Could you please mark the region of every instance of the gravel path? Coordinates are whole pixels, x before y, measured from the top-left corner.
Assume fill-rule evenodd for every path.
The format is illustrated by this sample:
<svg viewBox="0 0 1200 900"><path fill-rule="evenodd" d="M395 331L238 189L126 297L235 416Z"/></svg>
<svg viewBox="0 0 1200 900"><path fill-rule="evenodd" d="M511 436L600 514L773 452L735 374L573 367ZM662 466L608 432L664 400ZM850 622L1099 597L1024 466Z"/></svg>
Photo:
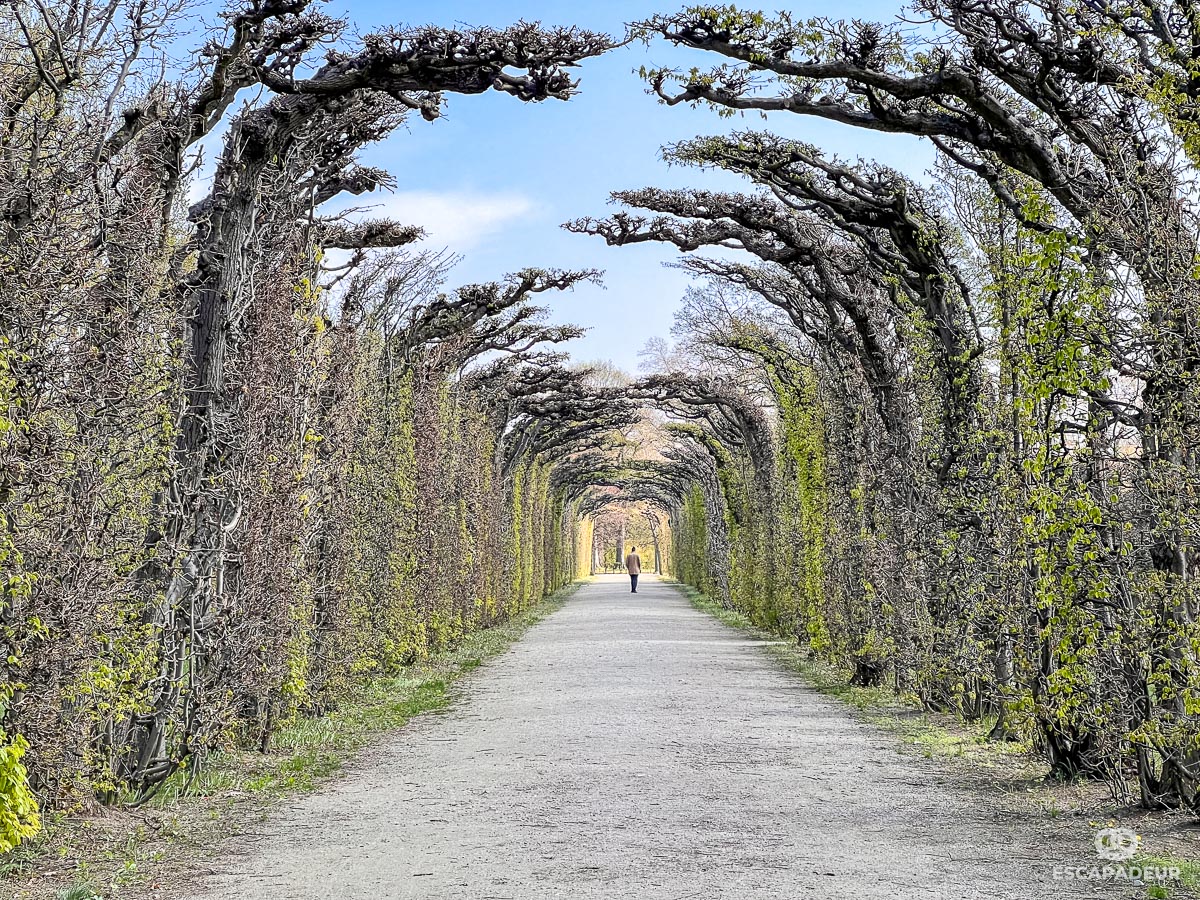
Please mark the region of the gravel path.
<svg viewBox="0 0 1200 900"><path fill-rule="evenodd" d="M897 752L894 738L864 724L781 668L754 641L697 611L675 590L647 575L637 596L629 594L627 579L612 576L587 584L558 612L532 629L520 643L461 682L463 697L445 712L421 717L355 764L348 775L273 815L257 835L240 838L205 885L204 900L220 898L471 898L820 898L1035 898L1124 896L1116 887L1051 880L1053 867L1097 864L1086 833L1063 840L1081 829L1003 809L961 787L933 763Z"/></svg>

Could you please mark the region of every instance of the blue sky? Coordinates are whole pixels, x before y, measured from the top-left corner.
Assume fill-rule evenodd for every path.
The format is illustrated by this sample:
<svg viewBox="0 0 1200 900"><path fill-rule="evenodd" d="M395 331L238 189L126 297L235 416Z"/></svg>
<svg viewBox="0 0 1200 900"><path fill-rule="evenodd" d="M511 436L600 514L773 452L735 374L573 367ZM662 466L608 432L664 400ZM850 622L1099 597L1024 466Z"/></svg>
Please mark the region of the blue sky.
<svg viewBox="0 0 1200 900"><path fill-rule="evenodd" d="M606 213L609 191L650 185L748 189L748 184L733 176L667 167L658 154L662 146L677 140L745 128L764 128L813 143L846 158L872 157L918 177L932 164L932 148L906 137L864 133L834 124L788 115L723 119L708 110L663 106L646 93L636 71L641 66L707 64L705 54L688 53L661 43L625 47L580 66L581 94L570 101L526 104L495 94L450 97L444 119L430 124L415 118L409 127L367 151L366 162L387 168L399 180L396 194L357 201L378 204L378 212L428 228L430 245L451 247L466 257L455 271L455 282L483 281L526 266L604 269L604 289L587 286L550 299L556 319L590 327L589 335L569 348L577 360L607 359L633 372L639 350L650 335L669 337L672 315L689 280L685 273L662 266L679 255L658 244L609 249L600 239L566 233L558 226L569 218ZM645 0L609 0L605 2L443 0L439 3L332 0L327 9L350 19L364 32L384 24L464 24L502 26L523 18L548 25L571 24L620 35L624 23L679 7ZM885 0L845 0L837 5L809 2L788 7L797 14L890 20L901 6Z"/></svg>

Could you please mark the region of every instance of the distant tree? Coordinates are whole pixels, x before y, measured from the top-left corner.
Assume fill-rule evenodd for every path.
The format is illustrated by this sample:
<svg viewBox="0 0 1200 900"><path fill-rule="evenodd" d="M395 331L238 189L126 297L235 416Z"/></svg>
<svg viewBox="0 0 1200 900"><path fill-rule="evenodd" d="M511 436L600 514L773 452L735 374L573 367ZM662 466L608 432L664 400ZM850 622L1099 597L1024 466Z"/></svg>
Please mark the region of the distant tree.
<svg viewBox="0 0 1200 900"><path fill-rule="evenodd" d="M614 389L624 387L632 383L633 377L609 360L598 359L578 364L580 369L585 375L585 381L590 385L596 388Z"/></svg>
<svg viewBox="0 0 1200 900"><path fill-rule="evenodd" d="M679 348L673 345L663 337L657 336L649 337L644 346L638 353L640 360L638 366L639 370L645 374L664 373L674 373L688 371L688 361Z"/></svg>

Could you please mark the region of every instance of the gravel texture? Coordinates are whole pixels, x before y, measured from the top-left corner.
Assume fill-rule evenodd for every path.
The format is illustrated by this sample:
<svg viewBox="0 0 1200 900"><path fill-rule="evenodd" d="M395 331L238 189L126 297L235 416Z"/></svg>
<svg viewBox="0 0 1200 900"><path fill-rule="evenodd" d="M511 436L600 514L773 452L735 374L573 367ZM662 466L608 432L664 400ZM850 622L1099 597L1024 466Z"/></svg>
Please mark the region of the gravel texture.
<svg viewBox="0 0 1200 900"><path fill-rule="evenodd" d="M515 646L459 683L461 696L447 711L420 717L355 763L345 776L272 815L257 834L241 836L222 852L196 898L471 898L842 898L1035 898L1145 896L1127 885L1055 881L1053 867L1098 865L1086 825L1055 822L1031 809L1026 814L961 784L937 763L897 751L896 738L854 719L843 706L817 693L775 663L757 642L694 609L678 591L648 575L634 596L625 577L602 577L582 587L562 609L536 626Z"/></svg>

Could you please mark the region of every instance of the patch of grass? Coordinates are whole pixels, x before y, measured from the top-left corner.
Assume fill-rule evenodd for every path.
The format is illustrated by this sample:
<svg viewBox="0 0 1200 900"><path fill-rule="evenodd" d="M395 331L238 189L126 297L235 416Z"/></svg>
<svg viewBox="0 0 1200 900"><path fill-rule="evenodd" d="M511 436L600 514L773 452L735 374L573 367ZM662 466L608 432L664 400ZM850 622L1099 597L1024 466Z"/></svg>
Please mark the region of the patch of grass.
<svg viewBox="0 0 1200 900"><path fill-rule="evenodd" d="M1179 888L1185 889L1189 896L1200 893L1200 862L1180 857L1139 854L1132 863L1142 867L1169 868L1179 869L1179 878L1171 881L1147 886L1147 897L1161 900L1180 895Z"/></svg>
<svg viewBox="0 0 1200 900"><path fill-rule="evenodd" d="M91 884L79 882L59 892L58 896L58 900L101 900L101 895Z"/></svg>
<svg viewBox="0 0 1200 900"><path fill-rule="evenodd" d="M559 609L580 585L577 581L503 623L468 635L457 647L391 676L372 679L352 691L337 709L324 716L299 719L278 730L267 753L237 750L210 754L199 762L197 771L175 774L137 815L155 820L152 830L117 812L95 820L57 815L48 817L41 835L0 858L0 886L7 896L32 896L68 900L121 897L127 886L146 879L157 864L186 845L202 853L215 837L239 830L239 824L260 818L265 807L281 798L313 790L338 772L354 752L419 715L444 709L451 703L453 682L506 650L531 626ZM20 894L14 880L33 875L44 886ZM47 885L51 877L73 876L74 882L56 892Z"/></svg>

